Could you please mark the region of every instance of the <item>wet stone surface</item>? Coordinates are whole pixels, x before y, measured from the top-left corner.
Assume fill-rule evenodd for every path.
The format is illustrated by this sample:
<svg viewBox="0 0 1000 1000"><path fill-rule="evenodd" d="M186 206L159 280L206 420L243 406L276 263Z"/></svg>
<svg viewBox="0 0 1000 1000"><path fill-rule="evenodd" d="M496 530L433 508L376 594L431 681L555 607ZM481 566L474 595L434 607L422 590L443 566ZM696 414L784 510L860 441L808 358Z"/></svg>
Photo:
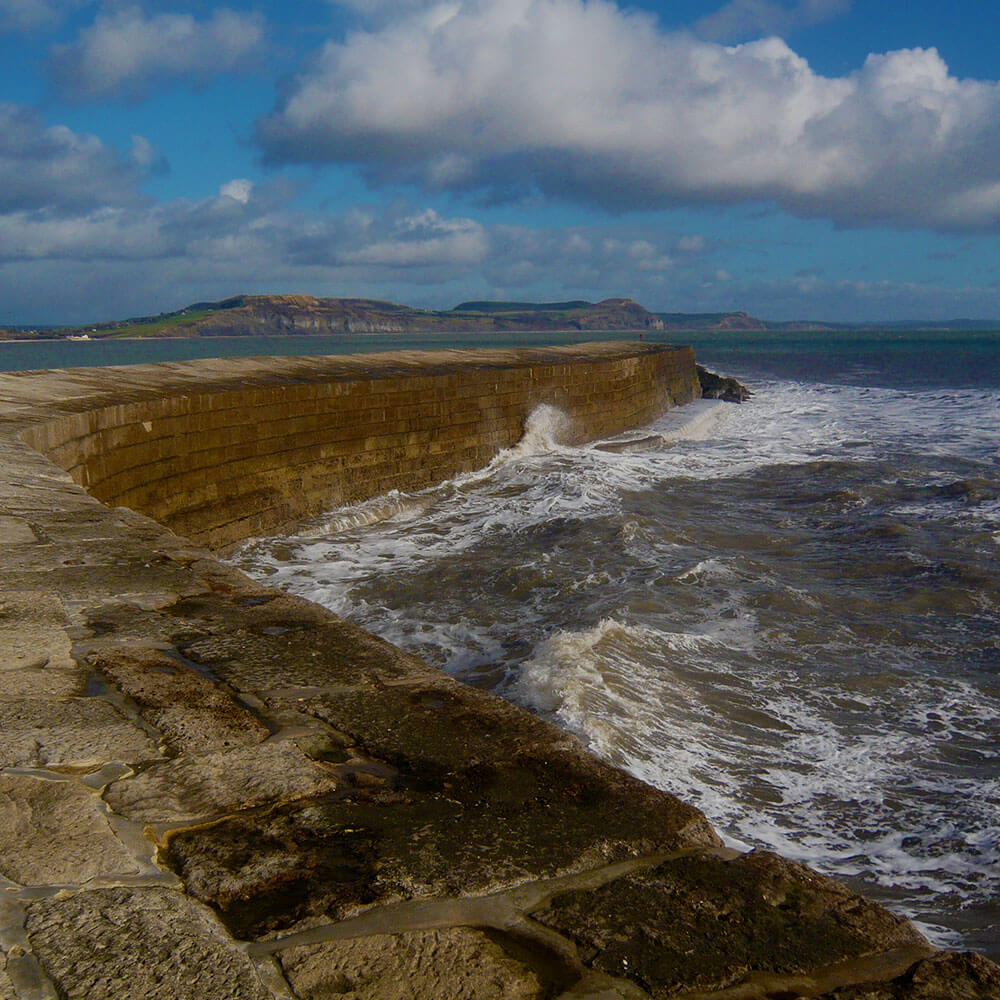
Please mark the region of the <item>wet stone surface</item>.
<svg viewBox="0 0 1000 1000"><path fill-rule="evenodd" d="M384 935L289 949L280 955L285 974L301 1000L330 1000L333 996L350 1000L541 1000L549 993L532 970L509 955L485 933L467 927Z"/></svg>
<svg viewBox="0 0 1000 1000"><path fill-rule="evenodd" d="M176 892L160 889L130 890L112 889L82 892L68 898L46 900L28 905L27 927L30 943L41 965L66 1000L121 1000L126 997L166 1000L272 1000L272 994L264 988L251 961L222 936L199 908Z"/></svg>
<svg viewBox="0 0 1000 1000"><path fill-rule="evenodd" d="M731 986L754 972L797 974L875 952L925 944L911 925L809 869L766 852L754 852L729 861L703 854L676 859L593 890L560 893L532 917L575 941L584 963L604 972L628 978L657 998L683 989L719 990Z"/></svg>
<svg viewBox="0 0 1000 1000"><path fill-rule="evenodd" d="M261 614L251 627L234 627L186 645L185 656L210 667L223 679L242 690L265 690L280 687L316 687L371 683L376 680L388 682L408 677L414 671L415 659L348 623L330 620L307 628L281 614L269 615L265 604Z"/></svg>
<svg viewBox="0 0 1000 1000"><path fill-rule="evenodd" d="M185 757L152 765L141 773L110 785L104 799L115 812L131 820L146 823L176 822L255 808L269 803L287 801L333 790L338 782L335 775L307 757L291 742Z"/></svg>
<svg viewBox="0 0 1000 1000"><path fill-rule="evenodd" d="M87 663L110 679L120 690L137 704L147 722L158 730L174 749L192 753L257 745L269 735L269 730L248 710L236 702L230 693L177 658L155 649L128 647L112 647L91 652Z"/></svg>
<svg viewBox="0 0 1000 1000"><path fill-rule="evenodd" d="M1000 996L1000 968L975 953L944 953L919 961L903 975L887 983L875 983L845 987L823 996L822 1000L997 1000Z"/></svg>
<svg viewBox="0 0 1000 1000"><path fill-rule="evenodd" d="M594 760L544 723L482 693L442 680L431 686L380 688L346 697L346 705L329 696L309 701L312 711L346 729L369 758L389 764L385 777L372 773L346 781L336 794L235 818L172 836L165 858L195 896L213 906L238 938L285 932L307 919L337 920L370 906L403 899L478 894L640 855L719 842L698 812Z"/></svg>

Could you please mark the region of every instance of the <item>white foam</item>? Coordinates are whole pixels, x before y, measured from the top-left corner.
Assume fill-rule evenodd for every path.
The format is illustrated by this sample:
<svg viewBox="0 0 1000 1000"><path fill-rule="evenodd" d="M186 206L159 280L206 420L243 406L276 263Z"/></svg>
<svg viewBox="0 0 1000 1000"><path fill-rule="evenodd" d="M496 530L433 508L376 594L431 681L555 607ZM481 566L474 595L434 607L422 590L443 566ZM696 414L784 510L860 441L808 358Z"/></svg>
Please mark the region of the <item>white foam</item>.
<svg viewBox="0 0 1000 1000"><path fill-rule="evenodd" d="M983 392L909 392L786 382L759 384L753 402L740 406L713 401L676 411L638 432L577 449L559 412L547 407L531 415L524 439L484 469L414 495L394 494L330 514L297 536L249 549L244 558L272 582L325 604L458 674L479 678L579 735L605 757L702 808L735 847L766 845L835 874L856 875L909 894L911 913L933 894L981 900L1000 895L1000 757L996 744L1000 693L924 669L893 634L861 650L852 630L824 612L825 595L774 577L754 552L717 551L703 539L725 538L725 524L703 526L691 537L634 499L681 489L710 501L725 479L762 484L772 469L807 482L816 463L868 463L874 472L862 495L837 498L838 510L866 507L929 524L970 524L981 548L1000 542L1000 503L987 499L972 505L934 487L954 481L953 462L997 462L998 400ZM901 565L935 571L912 537L886 542ZM783 523L760 531L762 548L786 545ZM888 501L905 475L913 477L912 501ZM923 610L906 608L909 628L924 628ZM761 613L773 596L785 617ZM943 632L936 640L946 652L956 638Z"/></svg>

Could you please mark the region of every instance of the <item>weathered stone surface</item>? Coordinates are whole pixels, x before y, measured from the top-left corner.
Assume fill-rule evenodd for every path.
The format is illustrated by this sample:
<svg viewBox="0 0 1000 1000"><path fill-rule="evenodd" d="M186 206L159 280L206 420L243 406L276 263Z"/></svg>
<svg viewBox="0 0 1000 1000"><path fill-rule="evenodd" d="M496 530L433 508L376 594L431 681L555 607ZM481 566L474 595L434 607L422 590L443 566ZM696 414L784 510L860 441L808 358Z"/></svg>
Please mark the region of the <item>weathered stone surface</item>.
<svg viewBox="0 0 1000 1000"><path fill-rule="evenodd" d="M307 709L345 735L368 755L387 762L400 771L399 787L421 793L441 794L477 810L548 815L564 832L568 849L584 850L584 843L601 844L602 859L722 843L698 811L587 754L576 740L555 727L498 698L440 675L405 686L374 687L310 698ZM564 831L572 825L582 836L569 848L574 836Z"/></svg>
<svg viewBox="0 0 1000 1000"><path fill-rule="evenodd" d="M47 589L60 595L62 599L85 602L91 599L95 593L117 594L123 597L130 596L138 603L140 598L145 603L156 602L156 606L164 607L191 593L195 593L203 589L177 567L149 567L137 559L129 564L93 565L51 565L47 568L25 569L11 568L4 573L9 589L21 591L38 591Z"/></svg>
<svg viewBox="0 0 1000 1000"><path fill-rule="evenodd" d="M12 983L6 971L7 957L0 951L0 1000L17 1000Z"/></svg>
<svg viewBox="0 0 1000 1000"><path fill-rule="evenodd" d="M186 646L184 654L193 660L211 667L220 677L242 690L264 690L289 687L313 688L370 683L374 680L391 681L409 677L416 671L428 672L426 665L352 624L333 618L306 629L294 621L290 626L284 623L280 614L269 618L266 604L261 607L260 619L250 627L234 627Z"/></svg>
<svg viewBox="0 0 1000 1000"><path fill-rule="evenodd" d="M656 997L665 997L682 989L721 990L756 972L795 974L881 951L927 944L910 924L809 869L766 852L754 852L729 861L704 853L675 859L595 889L561 893L532 917L574 940L586 965L631 980Z"/></svg>
<svg viewBox="0 0 1000 1000"><path fill-rule="evenodd" d="M0 872L9 879L26 886L53 884L80 884L99 876L136 874L139 870L135 860L113 833L94 793L77 783L0 775Z"/></svg>
<svg viewBox="0 0 1000 1000"><path fill-rule="evenodd" d="M109 678L138 705L147 721L161 732L165 739L177 749L196 754L222 749L257 745L269 735L268 729L251 713L218 685L182 662L158 650L139 647L109 647L94 651L88 657L88 663Z"/></svg>
<svg viewBox="0 0 1000 1000"><path fill-rule="evenodd" d="M137 775L114 783L106 790L105 799L113 811L131 820L147 823L171 822L249 809L272 802L284 802L333 790L337 783L335 775L303 754L293 743L284 742L187 757L156 764Z"/></svg>
<svg viewBox="0 0 1000 1000"><path fill-rule="evenodd" d="M83 685L83 674L71 656L71 643L66 631L69 623L61 602L48 592L4 592L0 598L0 700L50 696L57 697L80 693Z"/></svg>
<svg viewBox="0 0 1000 1000"><path fill-rule="evenodd" d="M127 997L162 1000L272 1000L272 995L264 989L251 961L232 946L203 911L176 892L162 889L86 891L71 897L45 900L29 904L27 926L31 946L41 965L66 1000L122 1000Z"/></svg>
<svg viewBox="0 0 1000 1000"><path fill-rule="evenodd" d="M947 952L932 956L917 963L903 975L887 983L874 983L845 987L823 996L822 1000L997 1000L1000 996L1000 968L977 954Z"/></svg>
<svg viewBox="0 0 1000 1000"><path fill-rule="evenodd" d="M167 859L194 895L214 906L238 938L286 930L309 918L339 919L370 905L402 899L477 894L643 854L719 842L698 812L587 756L556 730L501 701L443 679L432 689L375 688L362 700L350 700L341 720L346 726L366 726L363 743L370 756L390 763L390 776L347 785L331 796L176 834L170 841Z"/></svg>
<svg viewBox="0 0 1000 1000"><path fill-rule="evenodd" d="M37 539L28 522L23 519L0 515L0 545L8 546L34 544Z"/></svg>
<svg viewBox="0 0 1000 1000"><path fill-rule="evenodd" d="M95 769L110 761L134 762L160 757L158 745L140 729L122 716L112 705L97 699L38 699L9 703L0 702L0 766L14 766Z"/></svg>
<svg viewBox="0 0 1000 1000"><path fill-rule="evenodd" d="M384 935L289 949L281 954L282 967L301 1000L331 1000L334 996L346 1000L538 1000L547 995L537 976L523 964L508 955L483 932L465 928Z"/></svg>

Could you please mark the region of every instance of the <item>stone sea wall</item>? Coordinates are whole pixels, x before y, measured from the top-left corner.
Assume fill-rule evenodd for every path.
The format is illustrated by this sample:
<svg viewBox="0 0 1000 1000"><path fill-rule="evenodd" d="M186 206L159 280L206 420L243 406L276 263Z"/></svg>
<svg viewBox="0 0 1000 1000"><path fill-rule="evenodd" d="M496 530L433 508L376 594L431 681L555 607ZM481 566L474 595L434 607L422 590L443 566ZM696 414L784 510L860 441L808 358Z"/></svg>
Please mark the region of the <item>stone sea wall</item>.
<svg viewBox="0 0 1000 1000"><path fill-rule="evenodd" d="M515 351L442 352L258 361L235 360L132 367L111 373L80 370L52 387L61 405L22 436L102 501L142 511L173 530L215 548L277 530L330 506L379 495L392 489L413 490L486 464L498 451L519 441L527 415L540 403L550 403L571 416L577 440L607 435L648 422L668 408L701 396L691 348L608 344Z"/></svg>
<svg viewBox="0 0 1000 1000"><path fill-rule="evenodd" d="M314 605L267 588L219 561L214 550L337 502L396 487L409 488L479 465L516 440L532 407L549 402L570 412L579 439L623 430L697 394L691 351L618 344L522 352L469 352L340 359L263 359L0 375L0 1000L553 1000L672 998L887 1000L1000 998L1000 970L977 956L937 952L906 922L812 871L768 853L727 851L699 811L593 758L565 733L484 692L470 688Z"/></svg>

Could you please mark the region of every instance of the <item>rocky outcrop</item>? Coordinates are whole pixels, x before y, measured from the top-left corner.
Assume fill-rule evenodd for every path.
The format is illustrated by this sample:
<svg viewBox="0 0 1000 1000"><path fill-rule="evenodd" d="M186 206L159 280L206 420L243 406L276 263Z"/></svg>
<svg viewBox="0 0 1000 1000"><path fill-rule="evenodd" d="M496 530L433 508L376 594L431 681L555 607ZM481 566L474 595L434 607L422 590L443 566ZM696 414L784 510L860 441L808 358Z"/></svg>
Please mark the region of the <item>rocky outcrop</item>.
<svg viewBox="0 0 1000 1000"><path fill-rule="evenodd" d="M748 400L754 393L733 377L723 376L710 371L703 366L697 364L696 368L702 392L702 398L717 399L740 404Z"/></svg>

